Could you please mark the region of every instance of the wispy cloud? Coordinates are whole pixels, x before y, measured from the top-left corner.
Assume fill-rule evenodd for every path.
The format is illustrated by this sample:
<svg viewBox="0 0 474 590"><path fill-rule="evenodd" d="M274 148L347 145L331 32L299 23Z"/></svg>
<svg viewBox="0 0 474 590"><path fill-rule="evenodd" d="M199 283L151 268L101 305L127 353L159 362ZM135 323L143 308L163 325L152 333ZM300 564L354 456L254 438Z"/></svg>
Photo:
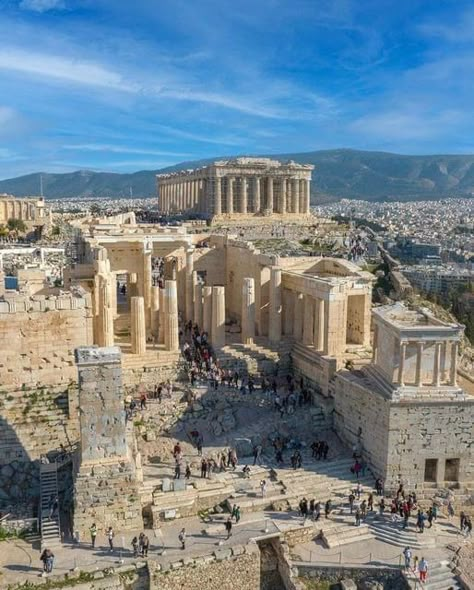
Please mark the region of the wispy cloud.
<svg viewBox="0 0 474 590"><path fill-rule="evenodd" d="M63 9L65 5L62 0L20 0L19 7L24 10L29 10L35 12L41 13L56 9Z"/></svg>
<svg viewBox="0 0 474 590"><path fill-rule="evenodd" d="M136 148L111 144L71 144L69 145L62 145L63 149L90 152L100 152L124 154L153 155L158 156L165 156L183 158L192 156L192 153L180 152L173 152L143 148Z"/></svg>

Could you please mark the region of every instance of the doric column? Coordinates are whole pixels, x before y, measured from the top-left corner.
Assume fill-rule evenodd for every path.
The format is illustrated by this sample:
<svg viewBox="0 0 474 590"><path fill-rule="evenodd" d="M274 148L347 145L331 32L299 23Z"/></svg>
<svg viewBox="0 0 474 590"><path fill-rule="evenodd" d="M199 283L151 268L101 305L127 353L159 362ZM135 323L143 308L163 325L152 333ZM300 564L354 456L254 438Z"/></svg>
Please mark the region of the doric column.
<svg viewBox="0 0 474 590"><path fill-rule="evenodd" d="M205 286L202 288L203 298L203 322L202 328L210 337L211 333L212 313L212 286Z"/></svg>
<svg viewBox="0 0 474 590"><path fill-rule="evenodd" d="M399 386L403 387L404 385L404 370L406 355L406 346L407 346L406 342L401 342L400 345L399 355L399 359L398 382Z"/></svg>
<svg viewBox="0 0 474 590"><path fill-rule="evenodd" d="M146 353L146 339L145 316L144 297L135 296L131 298L131 353L142 355Z"/></svg>
<svg viewBox="0 0 474 590"><path fill-rule="evenodd" d="M424 343L422 342L417 342L417 355L416 360L415 381L415 385L417 386L421 386L422 384L422 359Z"/></svg>
<svg viewBox="0 0 474 590"><path fill-rule="evenodd" d="M308 345L312 345L314 337L314 302L313 298L309 295L304 295L304 312L303 335L303 344Z"/></svg>
<svg viewBox="0 0 474 590"><path fill-rule="evenodd" d="M131 297L138 296L138 278L137 273L130 273L128 276L128 287L127 291L129 294L130 299Z"/></svg>
<svg viewBox="0 0 474 590"><path fill-rule="evenodd" d="M270 210L273 214L274 205L274 201L273 194L274 196L273 186L273 182L274 180L272 176L268 176L270 177L267 177L267 192L266 209Z"/></svg>
<svg viewBox="0 0 474 590"><path fill-rule="evenodd" d="M171 351L179 351L179 335L178 312L177 289L177 285L176 280L165 280L165 311L166 315L165 330L165 349Z"/></svg>
<svg viewBox="0 0 474 590"><path fill-rule="evenodd" d="M253 342L255 337L255 282L253 278L247 278L243 278L242 297L241 326L241 333L242 343L249 344Z"/></svg>
<svg viewBox="0 0 474 590"><path fill-rule="evenodd" d="M221 182L221 178L216 176L215 180L214 203L214 214L217 215L221 215L222 213L222 199Z"/></svg>
<svg viewBox="0 0 474 590"><path fill-rule="evenodd" d="M451 356L450 379L450 386L457 386L457 371L458 353L458 349L459 343L453 341L451 344Z"/></svg>
<svg viewBox="0 0 474 590"><path fill-rule="evenodd" d="M304 180L305 186L305 208L304 213L309 214L310 212L310 182L309 178Z"/></svg>
<svg viewBox="0 0 474 590"><path fill-rule="evenodd" d="M277 343L281 340L282 328L282 272L280 268L276 267L271 267L270 284L270 295L269 318L269 340L273 343Z"/></svg>
<svg viewBox="0 0 474 590"><path fill-rule="evenodd" d="M109 347L114 345L114 317L113 310L111 306L111 291L110 278L106 275L99 275L99 299L97 325L98 326L97 343L100 346Z"/></svg>
<svg viewBox="0 0 474 590"><path fill-rule="evenodd" d="M212 286L212 307L211 330L211 341L214 348L222 348L225 344L225 286Z"/></svg>
<svg viewBox="0 0 474 590"><path fill-rule="evenodd" d="M319 351L325 353L325 347L327 347L327 339L325 338L326 330L326 325L325 321L326 317L326 312L325 310L326 304L325 300L320 298L316 300L316 319L315 326L316 336L314 344L315 348Z"/></svg>
<svg viewBox="0 0 474 590"><path fill-rule="evenodd" d="M303 326L304 304L304 297L302 293L296 293L295 301L294 314L294 322L293 333L296 340L298 341L302 339Z"/></svg>
<svg viewBox="0 0 474 590"><path fill-rule="evenodd" d="M305 191L306 183L304 179L300 179L298 180L299 190L299 208L300 214L305 214L307 213L306 208L306 198Z"/></svg>
<svg viewBox="0 0 474 590"><path fill-rule="evenodd" d="M261 204L260 183L260 178L261 177L257 176L253 178L254 185L254 189L253 193L254 199L253 203L254 207L253 209L255 213L259 213L261 208Z"/></svg>
<svg viewBox="0 0 474 590"><path fill-rule="evenodd" d="M283 295L284 301L284 313L285 317L284 324L284 334L288 336L289 335L293 335L294 320L295 298L295 294L292 290L284 289Z"/></svg>
<svg viewBox="0 0 474 590"><path fill-rule="evenodd" d="M440 378L441 344L440 342L436 342L435 345L434 357L433 370L433 383L436 387L440 387Z"/></svg>
<svg viewBox="0 0 474 590"><path fill-rule="evenodd" d="M226 198L226 209L228 214L233 214L234 212L233 199L233 192L234 178L232 177L227 177Z"/></svg>
<svg viewBox="0 0 474 590"><path fill-rule="evenodd" d="M194 304L193 300L194 296L193 287L193 278L194 266L193 249L186 250L185 286L186 290L185 294L186 316L186 320L188 321L193 319L194 308Z"/></svg>
<svg viewBox="0 0 474 590"><path fill-rule="evenodd" d="M291 181L292 185L292 199L293 203L292 212L295 213L299 213L299 180L295 178L294 177Z"/></svg>
<svg viewBox="0 0 474 590"><path fill-rule="evenodd" d="M159 326L160 304L160 288L157 286L152 286L151 292L152 292L151 300L150 315L150 326L152 335L155 342L158 342L159 336Z"/></svg>
<svg viewBox="0 0 474 590"><path fill-rule="evenodd" d="M159 300L158 323L158 342L163 345L165 340L166 322L165 297L165 288L159 288Z"/></svg>
<svg viewBox="0 0 474 590"><path fill-rule="evenodd" d="M197 278L197 274L195 271L193 280L194 290L194 321L198 326L200 330L202 330L203 320L202 285L198 282Z"/></svg>
<svg viewBox="0 0 474 590"><path fill-rule="evenodd" d="M241 177L241 192L240 209L240 213L245 214L247 214L248 208L247 182L247 178L245 177Z"/></svg>
<svg viewBox="0 0 474 590"><path fill-rule="evenodd" d="M145 251L143 255L143 288L144 302L146 318L146 323L149 327L150 310L151 304L152 273L151 251Z"/></svg>
<svg viewBox="0 0 474 590"><path fill-rule="evenodd" d="M280 214L282 214L286 213L287 207L287 180L284 178L282 178L280 184L280 189L281 189L279 201L279 205L278 210Z"/></svg>

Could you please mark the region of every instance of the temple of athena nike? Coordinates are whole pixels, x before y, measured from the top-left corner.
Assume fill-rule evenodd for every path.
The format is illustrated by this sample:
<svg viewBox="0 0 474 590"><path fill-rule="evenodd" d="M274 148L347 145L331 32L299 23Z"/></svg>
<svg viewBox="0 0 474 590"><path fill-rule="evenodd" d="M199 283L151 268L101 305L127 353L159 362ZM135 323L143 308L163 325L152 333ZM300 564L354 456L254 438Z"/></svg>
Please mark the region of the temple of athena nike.
<svg viewBox="0 0 474 590"><path fill-rule="evenodd" d="M205 218L255 216L285 215L286 217L308 215L310 210L310 188L312 165L298 164L292 161L284 163L268 158L258 158L243 157L225 161L217 161L210 165L196 169L157 175L160 211L165 214L182 213L196 213Z"/></svg>

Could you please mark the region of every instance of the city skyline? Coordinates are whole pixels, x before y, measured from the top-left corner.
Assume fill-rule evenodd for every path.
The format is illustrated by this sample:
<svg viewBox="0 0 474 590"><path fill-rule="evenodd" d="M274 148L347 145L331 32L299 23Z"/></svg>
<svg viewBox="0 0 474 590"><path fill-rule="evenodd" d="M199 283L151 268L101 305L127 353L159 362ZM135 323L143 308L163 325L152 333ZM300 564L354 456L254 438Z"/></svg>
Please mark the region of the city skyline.
<svg viewBox="0 0 474 590"><path fill-rule="evenodd" d="M183 161L229 154L299 152L340 147L408 153L472 153L470 105L474 94L472 88L474 11L467 2L441 2L435 7L425 2L365 2L363 7L349 0L323 2L266 0L258 4L203 1L196 3L163 1L158 9L149 1L135 3L81 0L0 0L4 35L0 56L0 179L36 171L65 172L82 168L123 172L163 167Z"/></svg>

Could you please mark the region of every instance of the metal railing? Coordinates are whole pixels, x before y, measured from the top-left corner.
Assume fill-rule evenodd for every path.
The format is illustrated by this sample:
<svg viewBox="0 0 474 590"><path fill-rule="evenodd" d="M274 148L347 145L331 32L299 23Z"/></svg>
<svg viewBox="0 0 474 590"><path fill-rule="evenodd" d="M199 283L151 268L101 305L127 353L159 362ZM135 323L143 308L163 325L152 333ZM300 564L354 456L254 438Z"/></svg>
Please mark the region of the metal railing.
<svg viewBox="0 0 474 590"><path fill-rule="evenodd" d="M343 557L343 550L330 554L326 554L311 550L301 549L300 548L298 556L302 556L301 561L305 561L309 563L314 563L318 565L375 565L396 567L397 569L401 568L404 562L403 553L398 553L391 557L386 557L379 559L374 559L374 553L371 552L366 555L356 557L352 556L348 557ZM309 554L309 558L305 558L305 554Z"/></svg>

